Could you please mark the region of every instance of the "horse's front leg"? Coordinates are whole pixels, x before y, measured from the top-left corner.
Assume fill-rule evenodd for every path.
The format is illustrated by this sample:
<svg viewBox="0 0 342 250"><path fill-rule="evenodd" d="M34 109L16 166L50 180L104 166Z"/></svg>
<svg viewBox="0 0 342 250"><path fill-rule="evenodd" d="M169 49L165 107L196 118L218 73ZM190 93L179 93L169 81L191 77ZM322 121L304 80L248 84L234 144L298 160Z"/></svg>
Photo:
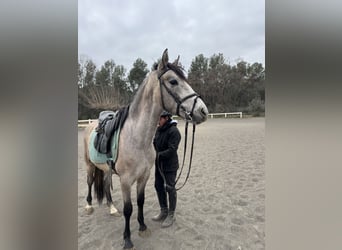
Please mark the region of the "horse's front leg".
<svg viewBox="0 0 342 250"><path fill-rule="evenodd" d="M142 179L138 179L137 184L137 198L138 212L139 232L139 236L141 236L143 238L149 237L151 234L151 233L150 229L148 229L144 222L143 208L145 199L145 187L149 176L148 172Z"/></svg>
<svg viewBox="0 0 342 250"><path fill-rule="evenodd" d="M133 207L132 209L131 194L131 185L126 183L123 183L121 180L121 185L123 197L124 207L123 211L125 219L125 227L123 236L124 240L124 249L134 249L134 246L131 240L130 221L130 216L131 218Z"/></svg>

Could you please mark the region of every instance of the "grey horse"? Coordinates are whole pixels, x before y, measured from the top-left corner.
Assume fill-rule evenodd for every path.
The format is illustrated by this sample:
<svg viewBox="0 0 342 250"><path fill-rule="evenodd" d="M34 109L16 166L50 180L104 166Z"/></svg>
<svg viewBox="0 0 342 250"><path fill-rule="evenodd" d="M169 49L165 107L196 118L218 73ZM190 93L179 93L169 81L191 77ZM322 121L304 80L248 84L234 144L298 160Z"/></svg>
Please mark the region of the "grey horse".
<svg viewBox="0 0 342 250"><path fill-rule="evenodd" d="M187 79L178 63L179 57L172 63L169 63L167 48L163 54L160 63L148 74L139 88L129 108L129 112L120 133L117 160L115 164L115 169L120 179L121 189L123 197L123 212L125 219L125 227L123 235L124 241L124 249L134 249L131 239L130 224L130 218L132 213L131 190L132 185L136 182L137 194L139 233L140 237L146 237L150 236L151 232L144 223L143 209L145 196L145 187L150 175L150 170L154 164L155 156L155 152L152 145L152 141L157 128L159 117L162 111L166 110L172 114L176 114L185 120L195 124L199 124L207 120L208 110L204 102L188 83ZM104 194L106 194L107 202L110 207L110 213L114 215L119 215L118 211L113 204L110 192L110 186L112 174L107 164L96 164L91 161L89 157L89 146L90 134L96 127L98 123L94 122L87 127L85 131L84 143L85 149L85 159L87 166L87 173L88 193L86 210L89 214L93 211L91 193L91 187L95 180L95 191L97 191L97 198L102 200Z"/></svg>

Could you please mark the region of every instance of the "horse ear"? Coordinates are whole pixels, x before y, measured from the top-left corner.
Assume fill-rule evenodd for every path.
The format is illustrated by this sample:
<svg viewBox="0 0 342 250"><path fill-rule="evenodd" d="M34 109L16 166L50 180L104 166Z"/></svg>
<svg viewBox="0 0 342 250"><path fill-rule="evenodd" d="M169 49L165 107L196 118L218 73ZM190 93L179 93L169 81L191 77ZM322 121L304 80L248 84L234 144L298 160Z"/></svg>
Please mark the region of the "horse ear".
<svg viewBox="0 0 342 250"><path fill-rule="evenodd" d="M158 70L164 70L162 69L166 68L169 58L168 55L168 49L165 49L163 53L162 58L158 66Z"/></svg>
<svg viewBox="0 0 342 250"><path fill-rule="evenodd" d="M172 64L174 64L172 65L178 66L179 61L180 57L179 54L177 58Z"/></svg>

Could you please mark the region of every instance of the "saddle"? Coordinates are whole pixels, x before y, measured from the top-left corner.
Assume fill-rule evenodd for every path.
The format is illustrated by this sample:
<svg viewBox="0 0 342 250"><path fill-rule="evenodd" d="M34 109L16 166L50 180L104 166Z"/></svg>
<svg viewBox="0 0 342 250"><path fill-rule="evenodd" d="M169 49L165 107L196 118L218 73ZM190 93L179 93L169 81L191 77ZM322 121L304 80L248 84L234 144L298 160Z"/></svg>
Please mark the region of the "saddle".
<svg viewBox="0 0 342 250"><path fill-rule="evenodd" d="M97 151L108 156L108 158L112 158L111 145L111 140L116 130L121 129L123 126L128 114L129 106L127 106L115 111L108 111L108 110L100 112L98 120L99 121L98 125L95 130L96 134L94 141L94 146Z"/></svg>

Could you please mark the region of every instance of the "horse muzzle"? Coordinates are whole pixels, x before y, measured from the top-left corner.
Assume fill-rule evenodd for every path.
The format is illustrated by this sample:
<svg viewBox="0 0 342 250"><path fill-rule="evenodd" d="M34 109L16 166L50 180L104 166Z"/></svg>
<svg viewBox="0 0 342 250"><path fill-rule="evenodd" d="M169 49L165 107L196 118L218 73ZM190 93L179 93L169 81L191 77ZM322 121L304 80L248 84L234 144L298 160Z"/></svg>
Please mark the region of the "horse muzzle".
<svg viewBox="0 0 342 250"><path fill-rule="evenodd" d="M197 102L194 107L192 112L184 112L185 118L185 120L194 124L199 124L207 120L208 112L208 110L206 106L203 101L199 98L197 101Z"/></svg>

